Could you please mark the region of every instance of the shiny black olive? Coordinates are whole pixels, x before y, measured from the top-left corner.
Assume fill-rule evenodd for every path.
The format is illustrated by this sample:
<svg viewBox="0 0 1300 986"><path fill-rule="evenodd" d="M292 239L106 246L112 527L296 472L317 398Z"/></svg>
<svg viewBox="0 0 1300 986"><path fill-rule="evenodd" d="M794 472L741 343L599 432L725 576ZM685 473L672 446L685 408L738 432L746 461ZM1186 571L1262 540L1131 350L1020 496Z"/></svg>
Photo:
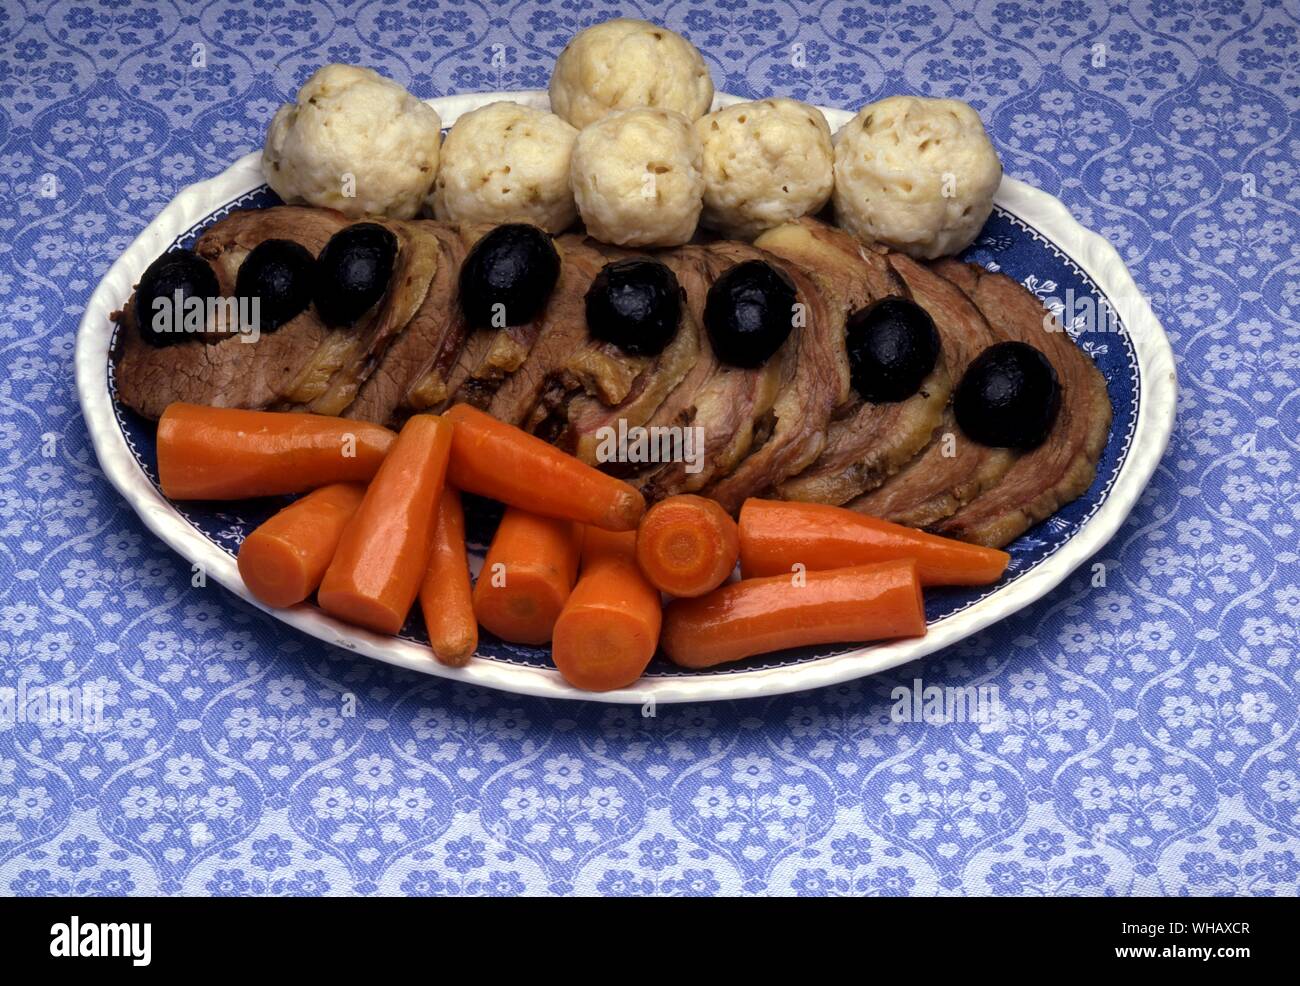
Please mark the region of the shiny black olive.
<svg viewBox="0 0 1300 986"><path fill-rule="evenodd" d="M256 325L259 331L265 333L274 331L306 309L310 303L315 282L315 260L307 249L296 242L280 239L268 239L256 246L241 263L236 279L236 296L241 299L256 299L257 308Z"/></svg>
<svg viewBox="0 0 1300 986"><path fill-rule="evenodd" d="M1007 341L988 347L969 366L956 391L954 409L958 424L974 440L989 446L1032 449L1047 439L1059 411L1060 389L1055 369L1039 349L1021 342Z"/></svg>
<svg viewBox="0 0 1300 986"><path fill-rule="evenodd" d="M846 343L853 387L864 400L878 404L905 400L916 393L924 380L933 370L940 351L940 339L930 316L914 302L900 297L887 297L851 314L846 324Z"/></svg>
<svg viewBox="0 0 1300 986"><path fill-rule="evenodd" d="M329 325L348 325L354 323L382 297L387 289L392 273L398 246L396 237L390 230L376 223L358 223L340 230L328 241L317 259L314 301L322 320Z"/></svg>
<svg viewBox="0 0 1300 986"><path fill-rule="evenodd" d="M209 264L190 250L175 250L162 255L147 268L138 284L135 301L136 322L143 339L152 346L163 347L193 340L201 336L184 330L184 304L190 297L202 300L206 306L208 300L219 296L220 290L216 275ZM162 312L156 303L157 299L164 299L168 305ZM182 308L175 307L176 292L180 292Z"/></svg>
<svg viewBox="0 0 1300 986"><path fill-rule="evenodd" d="M606 264L593 280L585 297L586 321L593 337L613 344L632 356L657 356L673 340L680 318L683 292L673 271L661 262L645 259L627 259Z"/></svg>
<svg viewBox="0 0 1300 986"><path fill-rule="evenodd" d="M723 363L746 368L759 367L780 348L792 330L797 297L794 285L786 274L764 261L752 260L737 264L717 279L708 292L703 320L714 352Z"/></svg>
<svg viewBox="0 0 1300 986"><path fill-rule="evenodd" d="M559 276L560 259L550 236L536 226L517 223L498 226L480 239L468 253L459 275L459 302L468 324L475 328L497 328L524 324L532 320L544 309Z"/></svg>

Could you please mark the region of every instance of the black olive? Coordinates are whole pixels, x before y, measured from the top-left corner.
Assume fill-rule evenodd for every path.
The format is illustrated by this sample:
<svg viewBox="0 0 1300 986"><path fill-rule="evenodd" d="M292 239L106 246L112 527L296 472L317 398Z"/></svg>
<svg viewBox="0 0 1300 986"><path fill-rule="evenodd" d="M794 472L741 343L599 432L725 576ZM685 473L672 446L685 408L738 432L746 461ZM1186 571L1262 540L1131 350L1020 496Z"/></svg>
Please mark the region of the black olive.
<svg viewBox="0 0 1300 986"><path fill-rule="evenodd" d="M459 276L459 302L468 324L475 328L497 328L524 324L534 319L544 308L559 276L560 259L550 236L536 226L517 223L498 226L477 241L466 257Z"/></svg>
<svg viewBox="0 0 1300 986"><path fill-rule="evenodd" d="M675 335L680 317L683 293L674 272L662 262L645 259L627 259L606 264L593 280L585 296L586 323L593 337L614 344L632 356L655 356L662 352Z"/></svg>
<svg viewBox="0 0 1300 986"><path fill-rule="evenodd" d="M914 302L900 297L887 297L853 313L846 322L846 343L853 387L864 400L878 404L905 400L916 393L924 380L933 370L940 351L940 339L930 316Z"/></svg>
<svg viewBox="0 0 1300 986"><path fill-rule="evenodd" d="M257 299L257 327L260 332L273 332L306 309L310 303L315 282L315 260L307 249L296 242L280 239L268 239L259 244L247 256L241 264L236 277L236 296L241 299Z"/></svg>
<svg viewBox="0 0 1300 986"><path fill-rule="evenodd" d="M797 295L793 283L784 272L763 261L751 260L735 265L718 278L708 292L703 319L714 351L722 362L745 368L759 367L780 348L792 330Z"/></svg>
<svg viewBox="0 0 1300 986"><path fill-rule="evenodd" d="M199 336L184 330L185 311L174 306L176 292L180 292L182 306L190 297L203 300L205 308L205 327L207 302L219 296L220 290L216 275L209 264L190 250L181 249L162 254L146 270L139 281L135 301L135 319L142 337L148 344L163 347L189 341ZM160 313L156 300L164 298L167 304L165 313Z"/></svg>
<svg viewBox="0 0 1300 986"><path fill-rule="evenodd" d="M341 230L332 236L321 251L317 261L314 300L322 320L329 325L348 325L354 323L384 295L391 277L398 247L396 236L390 230L376 223L357 223Z"/></svg>
<svg viewBox="0 0 1300 986"><path fill-rule="evenodd" d="M1025 343L1009 341L987 347L968 367L956 391L953 408L959 425L973 439L988 446L1033 449L1047 438L1059 411L1060 389L1056 371L1041 351Z"/></svg>

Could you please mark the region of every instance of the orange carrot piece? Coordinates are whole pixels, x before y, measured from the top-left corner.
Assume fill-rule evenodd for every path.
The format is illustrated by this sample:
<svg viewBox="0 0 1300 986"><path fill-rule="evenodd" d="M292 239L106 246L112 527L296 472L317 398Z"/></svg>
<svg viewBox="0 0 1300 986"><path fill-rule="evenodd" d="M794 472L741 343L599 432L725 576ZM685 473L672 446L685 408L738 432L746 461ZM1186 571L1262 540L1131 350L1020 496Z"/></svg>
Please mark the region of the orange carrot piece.
<svg viewBox="0 0 1300 986"><path fill-rule="evenodd" d="M646 508L643 495L629 484L601 472L529 434L468 405L458 404L443 415L456 423L449 478L461 490L485 496L538 515L576 521L609 530L634 530Z"/></svg>
<svg viewBox="0 0 1300 986"><path fill-rule="evenodd" d="M664 499L649 509L638 528L636 547L637 560L647 579L661 591L677 597L695 597L714 590L725 581L734 569L739 551L739 537L736 523L717 502L692 494L681 494Z"/></svg>
<svg viewBox="0 0 1300 986"><path fill-rule="evenodd" d="M344 530L336 553L324 576L317 597L322 609L345 621L383 633L394 634L401 630L427 570L438 504L442 492L451 443L452 423L431 415L416 415L408 420L372 482L351 521Z"/></svg>
<svg viewBox="0 0 1300 986"><path fill-rule="evenodd" d="M439 501L434 537L428 568L419 592L420 603L434 656L444 664L455 667L465 666L476 651L478 639L478 626L473 609L471 584L465 542L465 520L460 495L454 487L446 486Z"/></svg>
<svg viewBox="0 0 1300 986"><path fill-rule="evenodd" d="M659 593L641 572L636 563L637 535L632 532L610 532L588 527L583 543L581 575L553 628L552 657L557 668L569 683L584 690L605 691L628 686L641 676L656 650L663 619Z"/></svg>
<svg viewBox="0 0 1300 986"><path fill-rule="evenodd" d="M498 637L513 643L540 645L550 640L556 620L573 588L578 568L582 528L571 521L539 516L510 506L506 510L485 558L473 594L474 611L479 623Z"/></svg>
<svg viewBox="0 0 1300 986"><path fill-rule="evenodd" d="M173 500L236 499L301 492L336 482L364 482L373 477L397 436L390 430L371 423L317 415L210 407L177 402L167 406L157 428L157 452L160 483L164 495Z"/></svg>
<svg viewBox="0 0 1300 986"><path fill-rule="evenodd" d="M809 570L822 570L903 558L915 558L921 585L985 585L999 580L1010 560L1008 552L944 538L842 508L820 504L753 499L746 500L740 512L740 559L743 578L788 574L797 563Z"/></svg>
<svg viewBox="0 0 1300 986"><path fill-rule="evenodd" d="M336 483L317 489L284 508L248 535L240 546L237 563L243 581L255 598L270 606L286 608L302 601L315 591L332 559L344 529L363 499L366 487L356 483Z"/></svg>
<svg viewBox="0 0 1300 986"><path fill-rule="evenodd" d="M775 650L821 644L855 642L924 635L926 628L923 600L914 561L908 559L826 571L766 577L727 584L707 596L673 601L665 608L662 645L667 657L683 667L704 668Z"/></svg>

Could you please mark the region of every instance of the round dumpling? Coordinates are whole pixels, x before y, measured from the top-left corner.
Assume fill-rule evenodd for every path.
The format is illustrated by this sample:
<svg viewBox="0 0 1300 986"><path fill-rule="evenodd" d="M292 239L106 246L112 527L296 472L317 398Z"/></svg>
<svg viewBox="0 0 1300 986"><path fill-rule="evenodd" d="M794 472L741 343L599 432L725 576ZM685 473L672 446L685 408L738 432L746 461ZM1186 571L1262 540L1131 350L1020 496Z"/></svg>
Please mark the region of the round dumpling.
<svg viewBox="0 0 1300 986"><path fill-rule="evenodd" d="M834 201L838 223L863 240L878 242L918 258L928 259L955 254L973 242L989 216L1002 173L1001 163L976 111L960 100L897 96L864 106L836 137Z"/></svg>
<svg viewBox="0 0 1300 986"><path fill-rule="evenodd" d="M689 120L677 112L651 109L634 109L614 113L583 129L577 138L572 161L571 182L579 212L590 234L602 242L630 246L673 246L687 242L695 232L702 206L701 144Z"/></svg>
<svg viewBox="0 0 1300 986"><path fill-rule="evenodd" d="M578 131L555 114L505 101L488 104L459 118L447 136L441 151L441 163L430 204L435 216L443 220L486 223L529 222L555 234L573 224L577 214L569 181L570 161Z"/></svg>
<svg viewBox="0 0 1300 986"><path fill-rule="evenodd" d="M768 229L820 210L830 198L833 184L833 151L829 126L820 110L792 99L776 98L733 105L702 117L695 125L703 146L703 173L705 184L702 223L732 237L750 239Z"/></svg>
<svg viewBox="0 0 1300 986"><path fill-rule="evenodd" d="M367 68L330 63L313 74L301 88L294 103L282 105L269 126L262 161L266 182L286 202L333 208L353 217L376 215L402 219L414 217L432 187L439 164L441 121L436 111L407 92L401 85Z"/></svg>
<svg viewBox="0 0 1300 986"><path fill-rule="evenodd" d="M627 108L646 107L677 111L693 121L709 111L715 89L702 55L693 45L675 32L644 20L619 18L588 27L573 38L558 57L550 82L549 91L552 111L580 129L611 112Z"/></svg>

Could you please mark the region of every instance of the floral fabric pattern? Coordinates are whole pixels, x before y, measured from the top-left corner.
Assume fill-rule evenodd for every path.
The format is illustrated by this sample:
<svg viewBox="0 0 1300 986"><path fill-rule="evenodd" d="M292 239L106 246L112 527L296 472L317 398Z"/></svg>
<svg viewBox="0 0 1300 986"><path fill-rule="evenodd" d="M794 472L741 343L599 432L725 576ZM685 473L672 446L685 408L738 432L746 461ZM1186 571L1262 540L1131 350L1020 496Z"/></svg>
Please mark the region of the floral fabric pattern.
<svg viewBox="0 0 1300 986"><path fill-rule="evenodd" d="M11 0L0 12L0 688L94 687L103 714L67 724L0 719L0 894L906 895L1300 895L1300 426L1300 14L1293 3L1234 0L1020 2L1016 0L690 0L677 4L378 0L281 4ZM370 64L423 96L545 86L554 57L576 29L618 13L662 19L702 47L720 90L756 97L778 94L851 109L897 91L965 99L981 111L1009 173L1051 193L1118 248L1173 341L1182 391L1172 447L1127 523L1103 551L1046 599L927 662L834 688L766 700L656 709L545 701L455 686L324 647L212 587L193 587L189 566L151 537L99 472L77 401L70 356L87 296L116 257L178 191L260 145L270 115L323 60ZM890 691L919 677L929 686L996 686L999 714L980 722L895 722Z"/></svg>

